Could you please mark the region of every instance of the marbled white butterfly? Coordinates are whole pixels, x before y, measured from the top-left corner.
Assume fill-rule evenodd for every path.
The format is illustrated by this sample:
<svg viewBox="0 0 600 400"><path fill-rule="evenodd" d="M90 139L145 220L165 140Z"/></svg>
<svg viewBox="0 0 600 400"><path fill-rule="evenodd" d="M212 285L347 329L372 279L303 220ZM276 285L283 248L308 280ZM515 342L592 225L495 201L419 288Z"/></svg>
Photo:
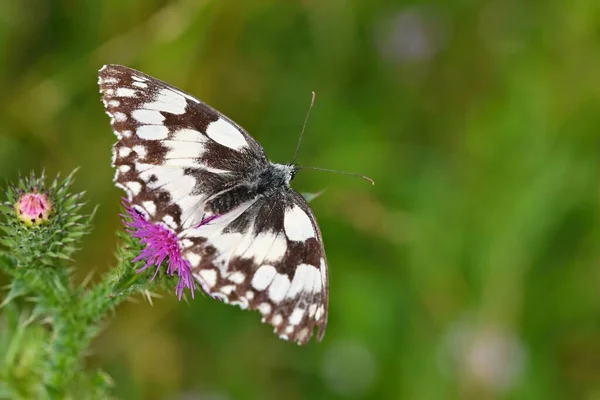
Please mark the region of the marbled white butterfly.
<svg viewBox="0 0 600 400"><path fill-rule="evenodd" d="M172 86L138 71L120 65L106 65L99 70L99 83L105 107L118 141L114 146L112 165L116 168L115 185L125 191L131 204L151 222L163 224L177 234L183 257L190 263L194 277L210 295L228 303L259 311L267 322L275 327L274 332L282 338L304 344L310 339L316 325L319 341L323 338L327 322L328 304L327 263L321 234L315 218L306 200L289 186L297 170L297 166L272 163L266 156L261 145L236 123L206 104Z"/></svg>

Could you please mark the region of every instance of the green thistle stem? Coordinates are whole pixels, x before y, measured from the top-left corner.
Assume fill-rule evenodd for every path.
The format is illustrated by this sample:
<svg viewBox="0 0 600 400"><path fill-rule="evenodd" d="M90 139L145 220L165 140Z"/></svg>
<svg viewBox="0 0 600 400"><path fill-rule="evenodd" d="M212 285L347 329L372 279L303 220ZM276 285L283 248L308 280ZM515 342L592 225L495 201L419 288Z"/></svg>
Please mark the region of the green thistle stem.
<svg viewBox="0 0 600 400"><path fill-rule="evenodd" d="M119 265L110 272L98 283L86 291L81 291L74 297L70 307L57 315L53 325L54 329L54 338L50 347L47 375L45 380L47 385L56 393L64 393L72 379L74 371L79 371L81 362L90 343L100 330L100 325L108 313L130 296L130 291L116 291L119 282L128 281L135 272L131 267L129 261L123 258L119 260Z"/></svg>
<svg viewBox="0 0 600 400"><path fill-rule="evenodd" d="M92 215L82 215L81 194L70 194L69 190L73 179L72 173L61 183L57 179L46 189L43 177L38 179L33 175L20 181L18 185L7 190L7 202L0 205L0 213L6 218L0 225L3 234L0 243L5 249L0 248L0 271L12 278L9 292L2 304L18 310L22 304L13 301L18 298L26 299L25 305L34 304L30 312L20 311L24 322L18 327L23 332L33 329L31 321L39 322L36 327L41 334L38 346L40 358L27 377L38 384L28 384L24 398L80 398L96 392L98 398L103 398L110 381L100 371L90 375L82 373L82 361L91 342L100 330L101 324L109 312L132 294L147 290L149 285L149 279L136 273L136 269L130 262L139 251L140 245L127 235L121 234L122 243L117 254L117 265L96 284L87 288L80 288L72 282L72 270L69 266L78 241L90 230ZM0 391L22 393L24 385L4 388L0 381ZM87 383L86 391L79 394L73 391L83 383ZM16 348L23 352L19 347L19 337L8 335L14 339ZM4 371L4 376L12 376L12 371ZM36 212L43 206L46 213Z"/></svg>

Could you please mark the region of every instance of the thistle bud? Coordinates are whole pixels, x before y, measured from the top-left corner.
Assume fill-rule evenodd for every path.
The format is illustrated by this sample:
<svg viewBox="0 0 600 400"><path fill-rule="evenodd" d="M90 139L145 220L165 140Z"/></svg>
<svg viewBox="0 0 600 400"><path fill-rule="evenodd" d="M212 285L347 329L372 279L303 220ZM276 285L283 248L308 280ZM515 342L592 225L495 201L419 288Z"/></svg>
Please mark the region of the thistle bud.
<svg viewBox="0 0 600 400"><path fill-rule="evenodd" d="M21 196L15 204L15 211L18 218L27 226L37 226L47 222L52 211L52 204L47 195L40 193L34 192L32 193L27 193Z"/></svg>

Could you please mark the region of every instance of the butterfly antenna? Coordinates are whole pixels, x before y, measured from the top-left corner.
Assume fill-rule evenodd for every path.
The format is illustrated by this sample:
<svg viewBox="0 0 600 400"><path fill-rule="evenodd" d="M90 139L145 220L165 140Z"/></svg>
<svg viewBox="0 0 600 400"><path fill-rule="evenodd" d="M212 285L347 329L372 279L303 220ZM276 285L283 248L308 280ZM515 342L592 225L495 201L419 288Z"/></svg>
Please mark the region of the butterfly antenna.
<svg viewBox="0 0 600 400"><path fill-rule="evenodd" d="M330 172L345 175L357 177L365 180L369 182L373 185L375 184L374 180L366 176L361 174L343 171L337 170L329 169L314 167L298 166L297 169L315 170L316 171Z"/></svg>
<svg viewBox="0 0 600 400"><path fill-rule="evenodd" d="M315 98L315 93L316 92L312 91L312 96L310 105L305 118L304 122L299 139L297 145L295 153L293 158L291 164L294 164L295 161L299 152L299 151L304 133L310 114L314 104Z"/></svg>

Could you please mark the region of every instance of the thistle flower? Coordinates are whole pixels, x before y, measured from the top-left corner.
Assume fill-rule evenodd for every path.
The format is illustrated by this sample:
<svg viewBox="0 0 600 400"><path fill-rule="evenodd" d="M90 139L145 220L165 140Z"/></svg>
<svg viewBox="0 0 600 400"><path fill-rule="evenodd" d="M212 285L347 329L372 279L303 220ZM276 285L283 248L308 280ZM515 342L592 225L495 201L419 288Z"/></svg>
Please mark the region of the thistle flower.
<svg viewBox="0 0 600 400"><path fill-rule="evenodd" d="M46 194L34 192L22 195L19 200L15 204L15 213L20 220L28 226L36 226L44 223L48 221L52 208L52 203Z"/></svg>
<svg viewBox="0 0 600 400"><path fill-rule="evenodd" d="M146 246L139 255L132 260L134 262L142 260L146 261L145 265L136 272L140 273L153 265L157 268L152 279L154 279L159 272L162 262L166 259L168 264L166 273L172 276L176 274L180 277L176 289L176 293L180 301L186 287L190 289L192 297L194 297L195 284L193 279L189 262L182 257L177 236L174 232L163 226L146 220L142 214L136 210L124 198L123 203L125 208L126 214L122 215L123 221L132 237L137 238Z"/></svg>

